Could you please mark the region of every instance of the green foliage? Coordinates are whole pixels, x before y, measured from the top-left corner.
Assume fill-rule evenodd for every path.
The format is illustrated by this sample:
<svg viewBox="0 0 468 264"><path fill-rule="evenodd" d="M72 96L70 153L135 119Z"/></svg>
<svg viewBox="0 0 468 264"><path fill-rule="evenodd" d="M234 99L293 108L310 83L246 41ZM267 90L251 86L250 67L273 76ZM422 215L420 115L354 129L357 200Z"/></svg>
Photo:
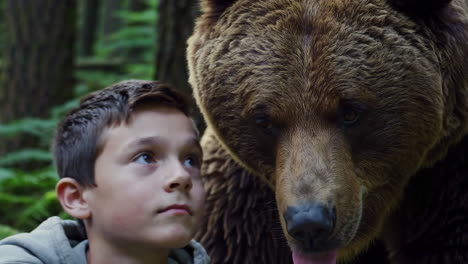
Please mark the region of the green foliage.
<svg viewBox="0 0 468 264"><path fill-rule="evenodd" d="M8 169L4 168L0 169L0 205L0 221L3 225L7 225L11 228L15 230L29 231L36 227L39 223L46 219L50 216L63 214L58 201L54 190L57 179L57 176L52 166L50 166L40 170L29 172L13 169Z"/></svg>
<svg viewBox="0 0 468 264"><path fill-rule="evenodd" d="M77 105L77 99L72 100L51 110L49 118L45 119L29 118L14 121L8 124L0 125L0 137L3 141L16 136L34 137L40 143L37 149L24 148L13 152L8 153L0 158L0 225L0 238L21 231L29 231L33 229L42 221L53 215L64 215L56 198L54 190L58 177L51 163L52 159L49 149L49 143L53 135L54 130L61 117L73 107ZM22 164L31 162L32 161L39 161L39 164L46 164L40 168L28 171L17 169Z"/></svg>
<svg viewBox="0 0 468 264"><path fill-rule="evenodd" d="M5 125L0 125L0 134L6 139L14 136L18 134L26 134L40 138L45 133L49 134L51 130L52 131L55 124L54 120L46 120L31 118L26 118L17 120Z"/></svg>
<svg viewBox="0 0 468 264"><path fill-rule="evenodd" d="M4 34L0 34L0 67L1 65L1 54L3 50L4 46ZM4 16L0 16L0 32L5 32L5 23ZM1 15L4 11L4 6L2 2L0 2L0 13Z"/></svg>
<svg viewBox="0 0 468 264"><path fill-rule="evenodd" d="M156 26L157 16L156 7L159 1L155 0L147 0L144 4L148 7L143 11L121 10L117 15L122 21L125 26L110 36L104 36L97 46L96 57L102 59L107 59L111 58L125 61L122 75L128 79L151 79L154 70L154 66L156 34Z"/></svg>
<svg viewBox="0 0 468 264"><path fill-rule="evenodd" d="M19 164L24 161L33 161L50 162L51 160L51 155L49 151L46 151L38 149L22 149L15 152L9 153L2 157L0 157L0 166L14 166L15 164Z"/></svg>
<svg viewBox="0 0 468 264"><path fill-rule="evenodd" d="M156 10L158 0L145 0L146 9L138 12L127 10L122 10L116 14L122 21L123 26L116 32L109 36L100 36L95 46L95 56L88 58L77 57L78 66L74 74L77 81L74 91L74 98L63 104L50 110L50 115L46 118L23 118L7 124L0 124L0 140L7 140L17 137L31 137L39 143L37 148L23 148L0 157L0 239L18 232L30 231L47 218L54 215L58 215L63 218L70 218L61 208L55 193L55 187L58 177L53 167L49 146L56 126L65 113L77 106L81 97L88 93L125 79L151 79L154 71L154 52L157 15ZM41 166L34 169L18 169L20 165L32 161L37 162ZM0 35L0 48L3 43ZM0 33L3 25L0 21Z"/></svg>
<svg viewBox="0 0 468 264"><path fill-rule="evenodd" d="M0 238L21 231L30 231L47 218L54 215L58 215L64 218L70 218L62 210L55 194L55 187L58 177L52 165L52 156L49 149L49 145L55 128L60 119L70 110L78 105L79 99L75 98L67 102L60 106L51 109L49 117L45 119L31 118L26 118L14 121L8 124L0 125L0 137L3 141L13 137L23 136L35 138L40 143L36 149L25 148L12 152L8 153L0 158ZM43 166L32 170L26 170L18 169L19 165L32 162L30 161L36 161ZM85 91L75 91L76 95Z"/></svg>
<svg viewBox="0 0 468 264"><path fill-rule="evenodd" d="M0 239L2 239L9 236L13 235L19 232L19 231L12 228L8 226L4 225L0 225Z"/></svg>

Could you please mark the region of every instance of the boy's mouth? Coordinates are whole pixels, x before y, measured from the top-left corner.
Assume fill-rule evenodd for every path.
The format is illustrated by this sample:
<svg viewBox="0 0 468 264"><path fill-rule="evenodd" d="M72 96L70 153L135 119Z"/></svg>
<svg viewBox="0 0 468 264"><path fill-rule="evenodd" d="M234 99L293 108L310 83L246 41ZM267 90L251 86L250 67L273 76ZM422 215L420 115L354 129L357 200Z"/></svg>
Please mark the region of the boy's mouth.
<svg viewBox="0 0 468 264"><path fill-rule="evenodd" d="M183 204L173 204L163 209L158 211L157 213L172 213L177 215L181 215L186 214L192 215L192 211L191 210L187 205Z"/></svg>

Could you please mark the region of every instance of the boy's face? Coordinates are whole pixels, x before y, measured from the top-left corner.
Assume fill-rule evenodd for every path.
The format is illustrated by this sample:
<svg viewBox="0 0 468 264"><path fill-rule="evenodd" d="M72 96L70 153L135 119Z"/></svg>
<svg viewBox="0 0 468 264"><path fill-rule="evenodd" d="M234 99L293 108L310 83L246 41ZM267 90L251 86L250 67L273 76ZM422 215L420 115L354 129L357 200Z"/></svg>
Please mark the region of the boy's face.
<svg viewBox="0 0 468 264"><path fill-rule="evenodd" d="M129 245L141 248L175 248L185 246L194 235L203 214L204 192L200 176L200 163L202 159L202 152L191 120L178 110L163 106L146 106L141 106L132 113L130 121L119 126L107 129L103 136L105 143L102 151L95 162L95 179L97 187L86 189L83 194L91 211L91 219L87 221L91 239L101 239L125 247Z"/></svg>

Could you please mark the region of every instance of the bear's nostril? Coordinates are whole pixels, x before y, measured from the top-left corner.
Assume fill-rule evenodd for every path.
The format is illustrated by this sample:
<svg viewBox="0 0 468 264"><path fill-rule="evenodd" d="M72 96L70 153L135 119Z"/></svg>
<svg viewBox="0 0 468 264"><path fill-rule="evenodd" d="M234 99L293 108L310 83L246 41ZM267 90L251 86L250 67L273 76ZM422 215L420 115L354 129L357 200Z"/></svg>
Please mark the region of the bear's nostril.
<svg viewBox="0 0 468 264"><path fill-rule="evenodd" d="M286 223L288 234L298 241L307 245L313 244L319 240L324 239L332 233L335 224L336 216L333 209L327 207L322 204L314 203L309 203L301 205L288 207L283 216Z"/></svg>
<svg viewBox="0 0 468 264"><path fill-rule="evenodd" d="M297 240L301 242L305 242L306 240L306 232L305 232L301 230L291 230L289 234Z"/></svg>

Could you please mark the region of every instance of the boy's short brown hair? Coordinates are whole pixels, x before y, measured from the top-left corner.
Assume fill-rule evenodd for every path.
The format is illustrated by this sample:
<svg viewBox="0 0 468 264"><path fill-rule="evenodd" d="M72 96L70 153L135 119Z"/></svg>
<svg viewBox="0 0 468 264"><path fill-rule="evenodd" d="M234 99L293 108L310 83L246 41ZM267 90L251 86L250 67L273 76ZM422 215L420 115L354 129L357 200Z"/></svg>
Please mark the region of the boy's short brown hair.
<svg viewBox="0 0 468 264"><path fill-rule="evenodd" d="M130 80L120 82L90 94L81 100L79 106L68 113L58 125L52 145L54 161L59 178L69 177L74 179L79 183L85 186L96 186L94 176L95 161L103 147L104 143L102 136L105 129L127 122L133 109L139 105L146 103L151 103L173 107L179 110L190 118L191 108L187 99L170 85L157 81Z"/></svg>

